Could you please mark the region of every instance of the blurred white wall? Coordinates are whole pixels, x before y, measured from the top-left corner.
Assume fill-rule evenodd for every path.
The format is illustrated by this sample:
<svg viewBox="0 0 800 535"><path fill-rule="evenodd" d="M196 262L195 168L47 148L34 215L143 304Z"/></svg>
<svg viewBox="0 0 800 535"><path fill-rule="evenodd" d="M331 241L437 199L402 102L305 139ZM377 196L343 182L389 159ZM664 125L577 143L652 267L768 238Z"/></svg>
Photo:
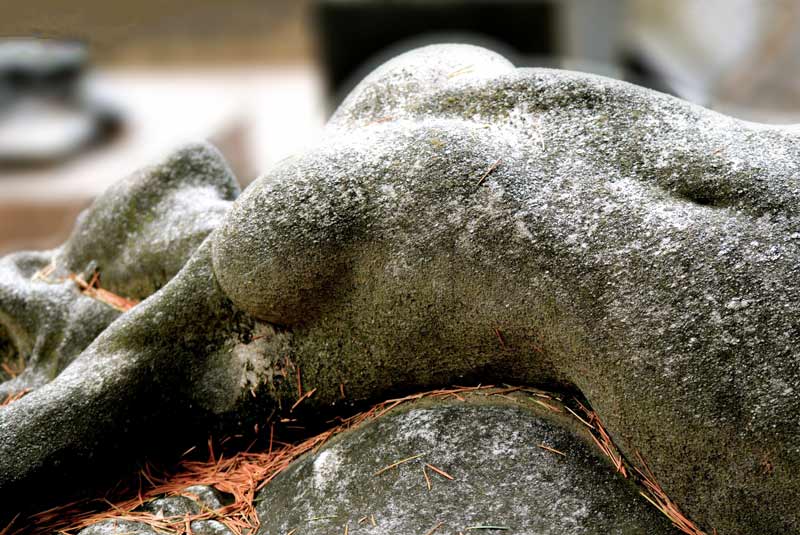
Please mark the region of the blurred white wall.
<svg viewBox="0 0 800 535"><path fill-rule="evenodd" d="M792 0L628 0L628 37L632 46L641 48L665 74L683 96L708 106L751 119L779 122L796 122L800 116L800 2Z"/></svg>

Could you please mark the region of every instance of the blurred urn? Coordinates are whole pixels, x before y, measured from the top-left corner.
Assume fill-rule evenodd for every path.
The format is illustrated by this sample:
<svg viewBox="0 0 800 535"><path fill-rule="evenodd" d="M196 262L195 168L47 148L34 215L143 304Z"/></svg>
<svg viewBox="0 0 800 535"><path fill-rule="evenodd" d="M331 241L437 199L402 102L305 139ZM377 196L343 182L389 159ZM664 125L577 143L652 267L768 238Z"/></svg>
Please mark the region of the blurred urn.
<svg viewBox="0 0 800 535"><path fill-rule="evenodd" d="M86 90L82 82L88 66L88 55L85 46L79 42L23 38L0 39L0 169L11 167L33 167L61 162L92 147L110 140L119 129L121 122L120 116L111 108L93 99Z"/></svg>

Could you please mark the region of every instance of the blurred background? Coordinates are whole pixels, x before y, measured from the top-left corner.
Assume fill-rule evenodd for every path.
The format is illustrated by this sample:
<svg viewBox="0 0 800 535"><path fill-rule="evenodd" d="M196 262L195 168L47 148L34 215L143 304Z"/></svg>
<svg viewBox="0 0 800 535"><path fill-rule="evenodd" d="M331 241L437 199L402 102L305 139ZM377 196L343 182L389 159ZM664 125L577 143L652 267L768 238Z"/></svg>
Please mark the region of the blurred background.
<svg viewBox="0 0 800 535"><path fill-rule="evenodd" d="M435 42L470 42L493 48L522 66L548 66L600 73L663 91L734 116L768 123L800 123L800 0L252 0L138 0L132 3L91 0L3 0L0 21L0 254L19 249L52 247L64 241L78 212L110 184L188 141L207 138L223 151L244 187L276 162L313 144L330 112L359 79L382 60L413 47Z"/></svg>

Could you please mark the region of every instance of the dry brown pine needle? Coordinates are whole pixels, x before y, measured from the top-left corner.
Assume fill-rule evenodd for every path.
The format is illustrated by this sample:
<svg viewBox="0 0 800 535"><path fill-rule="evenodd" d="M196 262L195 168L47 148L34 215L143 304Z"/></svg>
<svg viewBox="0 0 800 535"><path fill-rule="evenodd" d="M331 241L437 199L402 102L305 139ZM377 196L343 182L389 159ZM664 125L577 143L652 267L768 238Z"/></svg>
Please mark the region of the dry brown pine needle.
<svg viewBox="0 0 800 535"><path fill-rule="evenodd" d="M27 388L15 393L8 394L4 400L0 403L0 407L9 405L23 397L31 391L29 388Z"/></svg>
<svg viewBox="0 0 800 535"><path fill-rule="evenodd" d="M436 467L426 462L425 466L429 468L436 473L445 478L450 480L454 480L454 477L439 468Z"/></svg>
<svg viewBox="0 0 800 535"><path fill-rule="evenodd" d="M315 393L317 389L315 388L311 390L302 395L292 406L289 412L293 412L296 407L304 400L309 398Z"/></svg>
<svg viewBox="0 0 800 535"><path fill-rule="evenodd" d="M104 303L121 312L125 312L138 304L138 301L125 298L107 290L100 288L99 283L99 273L97 271L88 283L79 276L75 274L69 274L68 278L74 282L81 289L81 293L96 300Z"/></svg>
<svg viewBox="0 0 800 535"><path fill-rule="evenodd" d="M288 444L274 440L274 423L270 428L269 450L261 452L242 451L228 457L216 455L209 441L209 461L182 460L172 472L160 471L146 463L140 472L138 489L125 490L131 497L111 502L106 500L82 501L53 508L36 514L3 529L0 535L40 534L58 532L64 535L74 535L77 531L105 519L126 520L145 523L156 531L178 535L189 535L192 521L214 519L220 521L235 535L248 535L255 532L260 525L254 502L256 494L301 455L318 450L334 435L380 417L396 406L426 398L446 398L465 393L503 394L522 389L515 387L498 389L491 385L473 387L458 387L436 390L385 401L362 413L340 420L339 425L299 443ZM146 501L156 497L182 495L184 489L193 485L208 485L233 496L233 503L217 510L203 509L197 514L172 517L135 510ZM642 469L634 467L639 477L633 479L643 487L642 495L687 535L707 535L682 513L661 488L643 458L637 453ZM569 411L591 431L591 436L601 451L611 459L617 471L626 476L625 462L595 413L578 403L587 420ZM424 456L419 454L394 463L378 471L376 475ZM481 525L468 527L464 530L509 530L506 526ZM449 474L425 462L423 469L426 476L428 468L445 478L454 479ZM374 515L369 515L371 526L378 526ZM302 386L298 367L298 391ZM558 398L553 400L568 409Z"/></svg>
<svg viewBox="0 0 800 535"><path fill-rule="evenodd" d="M492 172L498 167L501 162L501 159L498 159L492 164L476 183L475 188L479 188Z"/></svg>
<svg viewBox="0 0 800 535"><path fill-rule="evenodd" d="M548 446L542 443L541 443L537 446L540 448L562 456L566 457L565 453L554 448Z"/></svg>
<svg viewBox="0 0 800 535"><path fill-rule="evenodd" d="M406 463L417 459L425 455L422 453L418 454L412 456L395 462L377 471L372 475L376 476L379 475L399 466Z"/></svg>
<svg viewBox="0 0 800 535"><path fill-rule="evenodd" d="M425 535L431 535L437 531L437 530L445 523L440 521L432 528L427 532L426 533Z"/></svg>

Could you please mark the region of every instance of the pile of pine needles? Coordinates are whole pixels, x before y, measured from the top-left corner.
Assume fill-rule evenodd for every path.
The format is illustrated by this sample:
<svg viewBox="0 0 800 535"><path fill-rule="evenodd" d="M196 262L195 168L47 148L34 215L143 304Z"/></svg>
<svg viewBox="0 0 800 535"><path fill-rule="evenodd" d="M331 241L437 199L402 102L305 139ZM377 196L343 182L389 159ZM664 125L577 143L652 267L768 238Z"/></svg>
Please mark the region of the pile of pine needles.
<svg viewBox="0 0 800 535"><path fill-rule="evenodd" d="M270 428L269 446L265 451L253 452L249 448L226 458L214 454L212 439L208 442L209 456L207 461L183 460L172 470L159 471L147 463L139 474L139 485L134 497L112 500L108 497L98 500L75 502L38 513L26 519L23 526L15 526L17 518L0 531L0 535L16 535L24 532L72 534L101 520L134 521L148 525L156 531L192 535L191 522L203 520L218 520L236 535L254 534L260 524L254 503L256 494L301 455L318 449L336 434L382 416L397 406L425 398L452 397L463 401L461 394L482 391L487 395L506 395L517 390L550 400L531 399L552 412L568 412L587 428L597 447L611 462L616 472L626 478L631 477L641 487L640 494L670 520L677 529L688 535L708 535L682 513L676 504L669 498L640 454L636 452L639 467L626 460L605 429L597 414L576 399L566 402L557 396L522 387L497 388L490 386L458 387L436 390L385 401L364 412L343 420L331 429L295 444L274 441L274 426ZM184 489L194 485L206 485L233 496L233 503L217 510L203 509L200 513L169 517L140 510L145 502L157 497L186 495ZM99 287L100 274L96 271L88 282L76 274L69 274L67 278L75 283L83 294L125 313L139 303ZM64 281L48 279L56 267L50 265L34 276L49 283ZM0 402L0 407L8 405L28 394L28 389L8 396ZM4 363L2 368L12 378L20 372ZM294 407L313 394L312 390L303 395L299 386L300 396ZM564 456L562 452L540 443L539 448ZM499 165L497 160L479 181L478 185ZM498 332L502 344L502 335Z"/></svg>
<svg viewBox="0 0 800 535"><path fill-rule="evenodd" d="M202 520L217 520L237 535L254 534L260 525L255 506L255 495L296 459L307 452L317 450L336 434L382 416L400 404L427 398L457 396L461 393L493 388L477 386L437 390L385 401L364 412L342 420L339 424L319 434L296 444L281 443L274 439L274 427L270 427L269 447L264 451L256 452L245 450L227 458L215 455L212 440L208 442L209 456L207 461L183 460L171 471L159 471L147 463L139 474L139 487L134 497L113 501L107 498L90 501L84 500L50 509L31 516L20 526L8 526L0 535L52 533L72 534L84 528L103 520L132 521L143 523L158 531L180 534L192 534L191 522ZM201 513L170 517L139 510L144 503L156 497L185 495L183 490L192 485L208 485L233 497L233 503L217 510L202 509Z"/></svg>
<svg viewBox="0 0 800 535"><path fill-rule="evenodd" d="M505 396L513 391L533 394L532 399L552 411L569 413L587 428L600 451L609 458L616 472L638 484L644 497L673 523L676 528L688 535L708 535L684 515L662 489L642 457L637 453L638 467L626 460L614 443L595 413L577 400L563 401L560 397L524 387L498 387L484 386L441 389L384 401L363 412L342 420L330 429L297 443L280 442L274 438L274 424L270 428L268 446L261 451L251 451L253 446L228 457L215 454L212 440L208 439L208 460L183 460L171 470L159 470L147 463L138 475L138 489L127 489L127 497L75 502L35 514L16 525L10 525L0 531L0 535L58 533L72 535L84 528L104 520L131 521L145 524L157 531L179 535L192 535L192 522L204 520L215 520L223 524L236 535L252 535L260 526L255 501L256 494L300 456L308 452L316 451L335 435L381 417L398 406L425 398L453 398L464 401L463 393ZM199 513L176 516L166 516L141 510L148 500L163 496L192 496L184 490L192 485L208 485L233 497L232 503L216 510L202 508ZM547 403L535 398L549 398ZM554 452L566 457L563 452Z"/></svg>

